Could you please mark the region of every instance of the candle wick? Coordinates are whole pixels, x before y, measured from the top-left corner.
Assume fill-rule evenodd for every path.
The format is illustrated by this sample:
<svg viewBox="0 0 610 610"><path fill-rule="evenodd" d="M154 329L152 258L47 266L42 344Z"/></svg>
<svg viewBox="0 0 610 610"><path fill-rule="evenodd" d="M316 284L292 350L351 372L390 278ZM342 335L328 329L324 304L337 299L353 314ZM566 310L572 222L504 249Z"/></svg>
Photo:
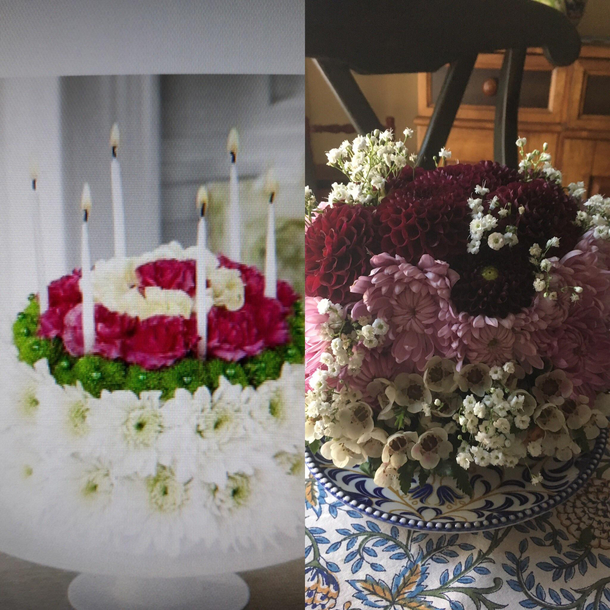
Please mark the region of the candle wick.
<svg viewBox="0 0 610 610"><path fill-rule="evenodd" d="M113 158L117 158L117 147L118 146L114 145L112 147L112 156Z"/></svg>
<svg viewBox="0 0 610 610"><path fill-rule="evenodd" d="M230 154L231 159L231 163L234 164L236 163L236 153L233 151L231 151Z"/></svg>
<svg viewBox="0 0 610 610"><path fill-rule="evenodd" d="M269 203L272 204L274 203L275 196L275 192L272 192L270 195L269 199Z"/></svg>
<svg viewBox="0 0 610 610"><path fill-rule="evenodd" d="M32 180L32 188L35 192L37 188L37 180L38 179L34 178Z"/></svg>
<svg viewBox="0 0 610 610"><path fill-rule="evenodd" d="M84 222L88 222L88 210L83 210L83 220Z"/></svg>

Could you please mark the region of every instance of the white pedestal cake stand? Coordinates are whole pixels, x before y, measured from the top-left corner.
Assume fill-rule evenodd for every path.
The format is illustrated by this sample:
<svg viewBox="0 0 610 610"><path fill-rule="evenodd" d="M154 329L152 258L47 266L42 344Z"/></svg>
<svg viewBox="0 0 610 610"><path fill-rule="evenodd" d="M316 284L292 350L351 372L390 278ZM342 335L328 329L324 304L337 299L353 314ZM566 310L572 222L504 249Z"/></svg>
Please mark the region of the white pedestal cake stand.
<svg viewBox="0 0 610 610"><path fill-rule="evenodd" d="M212 549L201 544L175 557L150 550L138 555L109 548L93 548L79 540L68 540L53 532L39 531L17 526L5 518L0 518L0 547L2 551L18 558L60 569L82 572L69 586L68 597L73 607L78 610L240 610L248 603L249 593L247 585L235 572L266 567L298 558L303 554L302 537L277 536L274 546L269 545L260 550L254 547L235 550Z"/></svg>

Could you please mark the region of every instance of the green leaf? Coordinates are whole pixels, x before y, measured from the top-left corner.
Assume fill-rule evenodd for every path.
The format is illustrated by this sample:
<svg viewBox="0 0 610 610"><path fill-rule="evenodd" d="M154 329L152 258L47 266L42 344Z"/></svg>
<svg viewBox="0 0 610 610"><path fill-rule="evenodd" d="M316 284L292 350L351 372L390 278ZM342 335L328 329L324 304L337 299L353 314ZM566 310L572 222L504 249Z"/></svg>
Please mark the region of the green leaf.
<svg viewBox="0 0 610 610"><path fill-rule="evenodd" d="M369 458L369 460L360 465L361 471L368 476L373 477L377 469L378 469L382 462L381 458Z"/></svg>
<svg viewBox="0 0 610 610"><path fill-rule="evenodd" d="M399 475L399 479L401 490L403 494L407 495L411 487L413 475L419 463L415 461L407 461L398 471Z"/></svg>
<svg viewBox="0 0 610 610"><path fill-rule="evenodd" d="M473 497L474 491L470 483L470 477L467 471L458 465L457 462L451 462L451 475L455 482L459 490L470 497Z"/></svg>
<svg viewBox="0 0 610 610"><path fill-rule="evenodd" d="M419 481L418 479L419 486L423 487L426 484L430 474L430 471L420 467L419 470Z"/></svg>
<svg viewBox="0 0 610 610"><path fill-rule="evenodd" d="M316 439L308 444L308 446L311 452L315 455L319 450L322 444L321 440L320 439Z"/></svg>

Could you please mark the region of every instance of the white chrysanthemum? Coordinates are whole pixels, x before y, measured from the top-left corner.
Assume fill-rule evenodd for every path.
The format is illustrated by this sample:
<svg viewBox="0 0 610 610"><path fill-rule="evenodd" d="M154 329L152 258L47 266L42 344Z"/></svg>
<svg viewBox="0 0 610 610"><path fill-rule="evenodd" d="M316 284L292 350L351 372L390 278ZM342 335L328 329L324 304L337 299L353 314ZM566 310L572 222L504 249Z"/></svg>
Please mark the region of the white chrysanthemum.
<svg viewBox="0 0 610 610"><path fill-rule="evenodd" d="M0 403L0 431L16 426L33 426L36 422L41 401L46 394L47 389L55 385L55 380L50 374L46 358L36 362L34 367L19 361L15 358L12 362L6 361L2 363L2 371L0 371L2 396Z"/></svg>
<svg viewBox="0 0 610 610"><path fill-rule="evenodd" d="M245 300L245 289L239 269L232 269L221 267L217 267L209 276L212 292L214 305L226 307L229 311L236 311L243 307Z"/></svg>
<svg viewBox="0 0 610 610"><path fill-rule="evenodd" d="M45 387L44 399L40 403L38 411L37 428L38 446L42 452L52 455L56 454L69 455L74 452L87 451L90 446L89 436L91 431L91 424L90 417L92 410L96 408L99 401L83 389L81 383L77 382L76 386L51 384Z"/></svg>
<svg viewBox="0 0 610 610"><path fill-rule="evenodd" d="M160 399L161 392L142 392L139 398L131 391L117 391L111 392L103 391L99 400L99 408L93 409L90 415L92 444L90 449L111 465L113 471L119 476L127 476L131 475L148 476L156 472L158 448L158 439L163 430L163 418Z"/></svg>
<svg viewBox="0 0 610 610"><path fill-rule="evenodd" d="M302 533L303 515L299 504L302 499L302 481L298 481L296 477L285 474L271 459L265 467L256 469L250 476L238 471L230 473L225 486L212 486L209 508L214 517L216 529L217 543L223 550L231 547L237 549L253 546L260 548L272 542L277 532L293 537ZM283 493L276 493L279 488Z"/></svg>
<svg viewBox="0 0 610 610"><path fill-rule="evenodd" d="M265 451L267 447L282 450L290 450L295 444L300 442L303 425L304 379L303 367L286 363L283 367L281 376L276 380L267 380L257 388L246 388L243 394L246 408L252 420L262 427L266 434L266 438L259 438Z"/></svg>

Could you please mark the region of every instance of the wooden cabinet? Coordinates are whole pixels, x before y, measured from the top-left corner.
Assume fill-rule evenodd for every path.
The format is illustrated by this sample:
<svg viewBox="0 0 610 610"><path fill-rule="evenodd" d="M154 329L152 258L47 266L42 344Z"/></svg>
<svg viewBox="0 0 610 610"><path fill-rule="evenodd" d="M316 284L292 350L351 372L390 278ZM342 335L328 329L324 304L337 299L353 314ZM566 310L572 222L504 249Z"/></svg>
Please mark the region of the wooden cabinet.
<svg viewBox="0 0 610 610"><path fill-rule="evenodd" d="M579 60L570 67L555 68L548 63L539 49L532 49L528 52L522 86L519 116L519 135L528 138L528 149L539 148L547 141L555 165L564 173L564 184L583 180L590 194L599 193L610 196L610 44L583 45ZM498 79L503 57L502 53L480 54L446 146L452 151L452 161L471 162L493 158L493 126ZM418 84L418 115L416 119L418 144L423 140L444 76L445 67L434 74L420 74Z"/></svg>

